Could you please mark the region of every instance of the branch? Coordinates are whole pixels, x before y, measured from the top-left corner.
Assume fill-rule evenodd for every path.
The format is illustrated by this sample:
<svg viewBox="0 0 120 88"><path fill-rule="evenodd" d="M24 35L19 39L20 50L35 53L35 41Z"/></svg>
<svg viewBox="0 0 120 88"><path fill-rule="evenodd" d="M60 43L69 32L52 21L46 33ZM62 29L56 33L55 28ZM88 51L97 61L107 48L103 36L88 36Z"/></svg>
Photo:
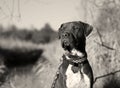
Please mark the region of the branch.
<svg viewBox="0 0 120 88"><path fill-rule="evenodd" d="M108 46L103 43L101 45L99 42L93 41L96 43L101 46L111 50L117 50L113 48Z"/></svg>
<svg viewBox="0 0 120 88"><path fill-rule="evenodd" d="M15 2L16 1L12 0L12 5L11 16L11 20L13 20L14 10L14 6Z"/></svg>
<svg viewBox="0 0 120 88"><path fill-rule="evenodd" d="M3 3L4 5L8 10L11 15L11 11L9 6L6 1L7 0L3 0L4 2Z"/></svg>
<svg viewBox="0 0 120 88"><path fill-rule="evenodd" d="M12 88L16 88L11 80L10 79L10 84Z"/></svg>
<svg viewBox="0 0 120 88"><path fill-rule="evenodd" d="M102 41L102 36L98 30L96 27L96 30L99 37L101 43L99 43L95 41L93 41L99 45L111 50L115 50L115 49L104 44L103 39Z"/></svg>
<svg viewBox="0 0 120 88"><path fill-rule="evenodd" d="M1 6L0 5L0 10L6 17L7 15L6 13Z"/></svg>
<svg viewBox="0 0 120 88"><path fill-rule="evenodd" d="M95 0L87 0L95 6L95 7L100 9L102 6L98 5L97 4Z"/></svg>
<svg viewBox="0 0 120 88"><path fill-rule="evenodd" d="M107 73L109 74L102 75L95 78L94 83L99 79L102 78L106 77L110 75L113 75L119 72L120 72L120 70L116 70L118 71Z"/></svg>
<svg viewBox="0 0 120 88"><path fill-rule="evenodd" d="M97 33L99 37L101 43L103 46L103 43L102 36L98 30L98 28L96 28Z"/></svg>
<svg viewBox="0 0 120 88"><path fill-rule="evenodd" d="M20 8L20 0L18 0L18 18L21 19L21 15Z"/></svg>

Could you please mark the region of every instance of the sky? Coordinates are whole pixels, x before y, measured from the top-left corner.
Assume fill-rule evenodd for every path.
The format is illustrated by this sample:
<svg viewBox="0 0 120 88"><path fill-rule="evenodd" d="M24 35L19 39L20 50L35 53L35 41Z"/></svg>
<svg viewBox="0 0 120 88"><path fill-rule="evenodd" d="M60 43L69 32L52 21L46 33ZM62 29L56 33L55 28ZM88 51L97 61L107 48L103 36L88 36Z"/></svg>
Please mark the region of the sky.
<svg viewBox="0 0 120 88"><path fill-rule="evenodd" d="M34 27L39 29L44 26L45 23L50 23L51 26L56 30L58 29L61 24L67 22L71 21L84 20L83 18L84 14L82 11L82 6L79 4L81 3L80 0L0 0L0 24L7 26L14 24L18 26L19 27L25 27L29 28Z"/></svg>

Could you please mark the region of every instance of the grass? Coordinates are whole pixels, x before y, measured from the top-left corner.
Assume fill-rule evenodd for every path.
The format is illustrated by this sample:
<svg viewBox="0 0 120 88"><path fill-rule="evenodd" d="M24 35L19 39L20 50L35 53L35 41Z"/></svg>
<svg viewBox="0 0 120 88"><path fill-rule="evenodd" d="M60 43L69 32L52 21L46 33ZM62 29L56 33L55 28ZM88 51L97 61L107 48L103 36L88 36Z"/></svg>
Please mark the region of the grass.
<svg viewBox="0 0 120 88"><path fill-rule="evenodd" d="M5 40L7 39L1 39L0 46L5 48L7 49L11 49L13 50L17 48L22 49L26 48L27 50L38 49L43 49L44 51L43 55L40 58L39 56L39 60L33 65L29 65L24 67L18 67L11 69L9 69L10 74L9 72L8 79L6 81L0 88L11 88L9 87L14 88L49 88L51 86L53 78L55 74L55 72L57 69L57 65L59 62L59 58L61 57L62 53L62 49L60 47L59 41L56 41L50 44L45 44L37 45L30 42L20 41L9 39ZM47 85L44 84L44 82L47 82ZM56 44L57 44L57 46L53 45ZM61 52L56 52L59 51ZM58 47L60 48L57 48ZM59 54L61 55L58 55Z"/></svg>
<svg viewBox="0 0 120 88"><path fill-rule="evenodd" d="M14 43L10 41L14 41L13 40L9 40L11 43L10 45L5 43L4 42L0 43L0 45L4 45L2 46L6 47L10 46L8 47L14 48L16 45L21 47L37 48L43 49L44 51L44 52L35 65L31 65L24 67L22 67L11 69L11 73L9 74L8 79L0 88L50 88L51 85L56 71L59 63L60 58L64 52L60 45L60 41L58 40L48 44L43 44L37 45L30 43L22 41L23 42L17 41ZM117 50L110 50L106 48L99 45L95 42L94 41L100 42L99 39L98 35L95 33L92 34L92 35L87 38L87 43L86 48L88 55L88 59L93 69L94 75L94 77L96 77L113 72L119 70L120 70L120 61L119 57L120 57L119 51L120 47L118 43L117 42L115 34L110 33L105 35L106 44L116 49ZM120 80L120 72L101 78L96 81L94 85L94 88L120 88L119 82ZM12 43L15 44L15 45L12 45Z"/></svg>

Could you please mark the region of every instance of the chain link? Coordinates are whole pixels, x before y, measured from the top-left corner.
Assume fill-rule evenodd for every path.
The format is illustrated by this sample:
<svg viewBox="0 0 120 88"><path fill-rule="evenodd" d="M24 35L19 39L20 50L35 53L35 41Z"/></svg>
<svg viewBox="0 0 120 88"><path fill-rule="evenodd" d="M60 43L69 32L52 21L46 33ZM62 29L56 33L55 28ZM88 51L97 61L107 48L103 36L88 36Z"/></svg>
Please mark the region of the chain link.
<svg viewBox="0 0 120 88"><path fill-rule="evenodd" d="M60 68L63 62L63 58L61 58L60 61L58 69L54 78L54 80L52 84L51 88L55 88L55 84L59 76L60 72Z"/></svg>

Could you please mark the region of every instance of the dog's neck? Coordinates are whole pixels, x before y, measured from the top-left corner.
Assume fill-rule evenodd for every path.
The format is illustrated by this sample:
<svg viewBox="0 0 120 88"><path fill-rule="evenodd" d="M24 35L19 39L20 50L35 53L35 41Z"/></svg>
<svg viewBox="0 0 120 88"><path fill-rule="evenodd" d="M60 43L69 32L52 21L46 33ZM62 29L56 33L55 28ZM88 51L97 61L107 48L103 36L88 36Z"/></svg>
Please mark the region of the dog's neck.
<svg viewBox="0 0 120 88"><path fill-rule="evenodd" d="M87 54L86 51L83 52L76 49L72 49L71 51L65 51L65 55L69 56L70 55L74 56L79 57L81 58L86 56L87 58Z"/></svg>
<svg viewBox="0 0 120 88"><path fill-rule="evenodd" d="M87 54L86 53L82 53L82 52L75 50L77 49L72 49L71 52L67 51L66 51L64 55L66 59L66 61L67 59L69 63L74 65L75 63L75 65L80 64L86 60L87 58Z"/></svg>
<svg viewBox="0 0 120 88"><path fill-rule="evenodd" d="M78 72L78 71L82 64L86 63L87 62L87 58L85 54L81 53L81 52L74 49L70 52L66 51L66 52L63 56L63 60L64 58L65 62L67 62L67 66L72 65L72 66L71 70L75 73ZM66 69L67 69L67 68L66 67Z"/></svg>

